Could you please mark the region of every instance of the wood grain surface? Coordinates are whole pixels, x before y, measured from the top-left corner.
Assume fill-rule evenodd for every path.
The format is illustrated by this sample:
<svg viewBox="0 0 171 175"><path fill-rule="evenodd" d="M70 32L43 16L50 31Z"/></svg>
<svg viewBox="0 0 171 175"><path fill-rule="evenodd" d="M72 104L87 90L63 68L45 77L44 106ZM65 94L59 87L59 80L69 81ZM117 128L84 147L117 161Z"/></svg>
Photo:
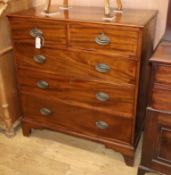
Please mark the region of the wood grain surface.
<svg viewBox="0 0 171 175"><path fill-rule="evenodd" d="M156 84L158 85L154 85L153 89L152 94L151 106L156 109L170 111L171 109L171 94L170 96L171 89L169 87L160 85Z"/></svg>
<svg viewBox="0 0 171 175"><path fill-rule="evenodd" d="M101 50L104 52L109 52L107 53L120 51L125 52L129 55L133 55L133 56L137 55L137 45L139 36L138 31L132 31L128 29L130 28L124 27L125 28L119 27L111 27L109 28L106 26L93 27L92 25L75 25L77 24L69 26L71 27L70 32L71 32L70 37L70 43L71 47L86 49L93 50ZM98 45L95 41L96 37L100 36L103 33L110 38L110 42L107 46L102 46Z"/></svg>
<svg viewBox="0 0 171 175"><path fill-rule="evenodd" d="M35 38L30 35L31 30L34 29L38 29L42 31L44 40L44 46L55 47L62 47L60 46L66 47L67 37L66 32L67 34L67 27L64 23L58 22L53 22L45 20L40 21L36 19L31 19L31 18L26 20L21 18L17 18L17 20L15 19L11 19L12 32L14 44L15 43L31 44L33 48L34 46L35 48Z"/></svg>
<svg viewBox="0 0 171 175"><path fill-rule="evenodd" d="M30 71L19 69L18 72L18 81L20 85L20 92L30 92L34 94L41 94L42 96L57 99L62 102L65 103L77 106L81 106L90 109L94 109L111 114L115 114L123 117L127 117L131 118L135 117L134 114L135 86L126 86L114 85L106 83L102 83L102 82L79 79L78 78L72 79L63 76L59 76L51 74L44 74L39 72L33 71L30 75ZM41 89L37 87L37 82L40 80L46 81L50 86L46 89ZM110 97L105 101L101 101L96 98L97 94L102 92L105 93Z"/></svg>
<svg viewBox="0 0 171 175"><path fill-rule="evenodd" d="M54 127L58 125L59 126L55 128L58 130L58 128L63 127L63 130L71 131L81 133L82 135L89 136L93 141L93 137L97 142L98 138L100 139L106 139L111 141L113 140L117 140L122 143L122 142L126 142L128 145L131 141L132 120L127 118L121 118L117 116L113 115L109 115L103 112L99 112L95 110L89 110L83 107L78 107L76 108L71 105L70 105L56 101L50 100L48 97L47 99L41 98L41 95L38 95L38 97L22 94L23 109L24 115L27 119L32 119L36 122L44 124L48 129L51 125L54 126ZM48 116L44 116L40 114L40 109L44 107L45 107L51 110L52 114ZM109 125L107 129L101 129L97 128L96 123L96 122L100 121L103 121ZM120 133L118 134L117 130L120 130Z"/></svg>
<svg viewBox="0 0 171 175"><path fill-rule="evenodd" d="M98 80L104 82L119 84L131 84L136 85L136 78L137 64L140 64L134 58L123 54L122 52L117 52L112 56L108 56L84 51L80 52L76 51L69 51L65 52L64 50L60 50L44 48L40 50L34 48L30 45L16 44L15 49L15 57L17 66L23 68L29 68L40 71L50 73L57 74L62 76L66 76L74 78L78 77L81 79L87 79ZM38 55L42 55L46 57L46 61L42 64L38 64L38 63L34 61L33 57ZM96 67L100 64L104 64L109 67L109 71L105 72L99 72Z"/></svg>
<svg viewBox="0 0 171 175"><path fill-rule="evenodd" d="M160 84L171 86L171 65L164 65L160 64L162 65L156 65L155 70L156 70L155 73L154 82Z"/></svg>

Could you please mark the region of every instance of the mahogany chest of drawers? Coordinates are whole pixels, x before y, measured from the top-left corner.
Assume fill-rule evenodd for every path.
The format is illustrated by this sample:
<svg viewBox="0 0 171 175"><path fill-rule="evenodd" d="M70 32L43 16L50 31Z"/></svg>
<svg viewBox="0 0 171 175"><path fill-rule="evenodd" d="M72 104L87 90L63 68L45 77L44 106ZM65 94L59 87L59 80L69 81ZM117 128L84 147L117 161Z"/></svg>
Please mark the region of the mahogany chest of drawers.
<svg viewBox="0 0 171 175"><path fill-rule="evenodd" d="M149 75L148 59L151 55L153 48L153 44L155 29L156 16L157 12L148 10L125 10L122 15L116 15L114 21L103 21L103 8L87 7L74 7L68 11L60 11L56 16L46 17L42 15L43 7L38 8L12 14L8 16L11 26L18 82L23 114L23 119L22 126L24 135L28 136L32 128L37 128L41 129L46 128L85 138L102 143L111 148L122 153L128 166L133 164L135 149L137 145L143 125L147 100L148 79Z"/></svg>
<svg viewBox="0 0 171 175"><path fill-rule="evenodd" d="M152 69L151 90L150 97L149 106L147 110L147 115L145 129L142 157L141 165L138 172L138 175L143 175L147 172L151 172L151 171L167 175L171 175L171 42L163 41L159 46L155 54L150 60L152 63Z"/></svg>

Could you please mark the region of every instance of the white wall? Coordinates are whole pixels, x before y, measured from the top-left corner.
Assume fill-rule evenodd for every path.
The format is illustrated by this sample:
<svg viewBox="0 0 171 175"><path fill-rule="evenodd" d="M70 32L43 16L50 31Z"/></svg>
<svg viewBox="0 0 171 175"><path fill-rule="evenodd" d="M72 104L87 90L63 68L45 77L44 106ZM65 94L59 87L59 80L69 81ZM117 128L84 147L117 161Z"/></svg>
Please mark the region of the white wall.
<svg viewBox="0 0 171 175"><path fill-rule="evenodd" d="M122 0L123 2L123 7L126 8L130 8L147 9L154 9L159 11L157 23L156 34L155 44L153 45L156 45L161 38L165 30L166 21L168 2L168 0ZM103 6L104 2L104 0L69 0L69 2L71 5L75 5L92 6ZM44 1L45 3L45 0L36 0L36 3L43 4ZM62 0L53 0L53 3L62 3ZM113 5L114 6L116 2L115 0L111 0L111 5ZM34 2L35 4L35 0L33 0Z"/></svg>

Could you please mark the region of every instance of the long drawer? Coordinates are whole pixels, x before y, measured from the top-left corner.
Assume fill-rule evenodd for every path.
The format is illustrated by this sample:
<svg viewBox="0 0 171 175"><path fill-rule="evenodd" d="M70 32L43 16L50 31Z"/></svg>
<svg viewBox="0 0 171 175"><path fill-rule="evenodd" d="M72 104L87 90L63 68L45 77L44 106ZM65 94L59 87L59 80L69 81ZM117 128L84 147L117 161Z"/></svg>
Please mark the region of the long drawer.
<svg viewBox="0 0 171 175"><path fill-rule="evenodd" d="M45 98L29 95L23 94L21 95L22 99L24 118L26 120L34 120L34 122L42 123L43 125L48 127L52 126L56 126L56 128L61 127L59 126L66 128L66 130L73 131L80 133L84 135L92 136L95 138L101 138L113 141L118 140L121 142L131 143L132 127L132 120L127 118L121 118L113 115L109 115L105 113L96 111L92 109L88 111L86 108L76 107L57 101L55 101L49 98Z"/></svg>
<svg viewBox="0 0 171 175"><path fill-rule="evenodd" d="M102 55L94 54L90 52L77 52L69 51L44 48L40 50L32 48L32 46L26 45L17 44L15 48L15 54L16 64L20 67L29 67L41 71L48 72L70 77L78 77L84 79L98 79L103 81L103 82L107 81L108 82L114 82L120 84L135 84L136 80L137 72L137 61L125 55L117 53L113 56L106 56Z"/></svg>
<svg viewBox="0 0 171 175"><path fill-rule="evenodd" d="M73 24L71 25L70 26L70 43L71 47L72 47L89 50L97 51L101 51L105 53L110 53L110 54L114 53L118 51L123 51L121 52L126 53L129 55L137 55L138 46L139 34L138 30L133 30L133 28L130 28L132 29L122 27L114 26L107 27L106 25L104 26L102 25L96 26L80 24Z"/></svg>
<svg viewBox="0 0 171 175"><path fill-rule="evenodd" d="M35 46L35 41L36 37L40 38L42 47L66 47L67 39L67 25L61 22L52 21L48 20L32 19L34 18L29 19L28 17L27 21L25 18L14 18L16 19L11 18L10 21L12 28L13 39L14 43L24 43L31 44L34 48Z"/></svg>
<svg viewBox="0 0 171 175"><path fill-rule="evenodd" d="M70 104L73 104L79 106L83 106L88 109L93 107L96 110L105 112L111 114L115 114L120 116L132 118L134 115L135 107L134 103L135 99L135 86L122 86L94 81L90 81L79 79L70 79L66 77L57 75L38 72L25 69L18 69L18 81L20 85L20 92L31 92L34 94L40 94L43 96L47 96L51 98L55 98L62 101L66 101Z"/></svg>

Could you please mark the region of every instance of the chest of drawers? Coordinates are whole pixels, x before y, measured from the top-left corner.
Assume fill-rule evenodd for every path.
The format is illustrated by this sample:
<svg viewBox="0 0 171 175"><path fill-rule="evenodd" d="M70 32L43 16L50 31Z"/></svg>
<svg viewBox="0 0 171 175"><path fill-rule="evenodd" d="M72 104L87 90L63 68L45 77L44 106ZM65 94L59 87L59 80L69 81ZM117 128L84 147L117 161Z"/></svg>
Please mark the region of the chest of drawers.
<svg viewBox="0 0 171 175"><path fill-rule="evenodd" d="M61 11L57 16L47 17L42 16L42 7L9 15L14 46L14 51L20 96L22 106L23 116L22 126L24 135L28 136L32 128L46 128L85 138L102 143L111 148L122 153L128 165L133 165L134 155L143 124L145 113L145 109L147 102L147 83L149 75L148 59L151 55L153 48L153 44L156 15L156 11L140 10L127 10L121 15L117 15L114 21L108 22L103 21L103 8L88 7L74 7L69 11ZM35 49L35 40L41 40L42 47L39 49Z"/></svg>
<svg viewBox="0 0 171 175"><path fill-rule="evenodd" d="M138 175L143 175L147 172L158 172L156 173L171 175L171 94L171 54L171 43L169 42L163 41L159 46L154 56L150 59L152 63L152 69L151 90L150 97L149 106L147 110L147 115L145 129L144 140L141 165L138 172Z"/></svg>

